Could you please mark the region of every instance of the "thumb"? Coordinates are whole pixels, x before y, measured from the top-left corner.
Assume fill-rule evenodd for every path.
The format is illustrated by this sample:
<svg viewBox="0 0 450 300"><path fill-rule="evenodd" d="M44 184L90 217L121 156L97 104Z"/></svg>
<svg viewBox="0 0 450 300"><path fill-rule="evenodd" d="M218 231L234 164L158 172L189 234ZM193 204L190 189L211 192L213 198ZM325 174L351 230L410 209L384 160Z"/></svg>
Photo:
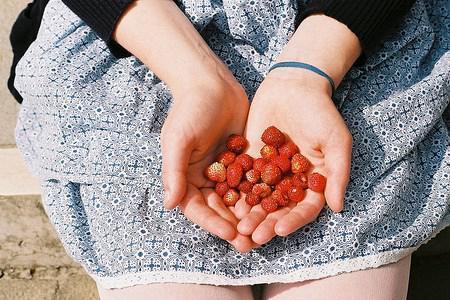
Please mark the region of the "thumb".
<svg viewBox="0 0 450 300"><path fill-rule="evenodd" d="M162 174L164 190L164 206L168 209L173 209L181 202L185 195L187 187L187 171L192 149L192 143L180 137L184 134L178 134L173 131L171 133L162 136Z"/></svg>
<svg viewBox="0 0 450 300"><path fill-rule="evenodd" d="M350 138L349 141L345 141L341 140L340 144L335 144L324 149L325 164L327 171L327 181L324 194L328 206L335 212L339 212L343 209L345 192L349 181L350 175L351 159L352 143Z"/></svg>

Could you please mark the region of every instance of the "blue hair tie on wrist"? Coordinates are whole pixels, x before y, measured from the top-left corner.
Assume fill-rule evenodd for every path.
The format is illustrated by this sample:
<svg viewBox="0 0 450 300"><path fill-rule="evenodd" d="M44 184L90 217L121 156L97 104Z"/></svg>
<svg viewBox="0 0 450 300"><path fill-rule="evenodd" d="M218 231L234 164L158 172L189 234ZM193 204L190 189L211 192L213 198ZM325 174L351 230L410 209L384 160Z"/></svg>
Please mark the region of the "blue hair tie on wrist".
<svg viewBox="0 0 450 300"><path fill-rule="evenodd" d="M332 95L334 95L335 91L335 84L332 78L327 74L323 71L316 67L312 65L305 63L293 61L286 61L284 62L280 62L273 65L272 66L269 70L269 72L274 69L282 67L287 67L300 68L304 69L309 70L327 79L329 82L331 86L332 90Z"/></svg>

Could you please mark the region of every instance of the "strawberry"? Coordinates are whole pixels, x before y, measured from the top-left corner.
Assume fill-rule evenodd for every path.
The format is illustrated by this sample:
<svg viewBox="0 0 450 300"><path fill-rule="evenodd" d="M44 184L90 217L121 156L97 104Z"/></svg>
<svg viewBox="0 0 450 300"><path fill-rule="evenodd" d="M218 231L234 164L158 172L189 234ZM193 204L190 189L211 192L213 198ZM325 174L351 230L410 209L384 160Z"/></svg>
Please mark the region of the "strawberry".
<svg viewBox="0 0 450 300"><path fill-rule="evenodd" d="M239 184L238 189L238 190L242 192L247 194L251 192L253 187L253 184L247 180L244 180Z"/></svg>
<svg viewBox="0 0 450 300"><path fill-rule="evenodd" d="M246 139L243 137L239 135L235 134L231 134L228 138L226 143L227 149L237 154L239 154L243 152L247 146L248 143Z"/></svg>
<svg viewBox="0 0 450 300"><path fill-rule="evenodd" d="M308 188L316 192L323 192L325 188L326 182L326 178L322 175L318 173L313 173L309 175L308 180Z"/></svg>
<svg viewBox="0 0 450 300"><path fill-rule="evenodd" d="M252 193L260 197L266 197L270 195L272 191L270 187L267 184L263 183L258 183L260 184L255 184L252 189Z"/></svg>
<svg viewBox="0 0 450 300"><path fill-rule="evenodd" d="M279 129L274 126L269 126L263 133L261 137L261 139L265 144L270 145L271 145L277 148L281 146L285 141L285 136Z"/></svg>
<svg viewBox="0 0 450 300"><path fill-rule="evenodd" d="M273 163L279 167L283 173L288 173L291 169L291 162L288 158L284 156L278 155L272 159L272 163Z"/></svg>
<svg viewBox="0 0 450 300"><path fill-rule="evenodd" d="M261 204L262 208L268 212L268 213L273 212L277 210L278 206L277 202L270 196L265 198L264 197L261 201Z"/></svg>
<svg viewBox="0 0 450 300"><path fill-rule="evenodd" d="M258 158L254 161L253 168L253 169L261 173L262 172L264 167L266 163L266 161L262 158Z"/></svg>
<svg viewBox="0 0 450 300"><path fill-rule="evenodd" d="M229 189L225 194L223 197L223 202L224 200L225 205L230 206L234 206L238 200L239 199L239 195L237 191L233 189Z"/></svg>
<svg viewBox="0 0 450 300"><path fill-rule="evenodd" d="M221 183L217 183L215 187L215 192L221 197L223 197L229 189L227 182L219 182Z"/></svg>
<svg viewBox="0 0 450 300"><path fill-rule="evenodd" d="M297 145L290 141L287 142L280 147L278 149L280 155L289 158L290 158L295 155L293 154L299 153L299 149Z"/></svg>
<svg viewBox="0 0 450 300"><path fill-rule="evenodd" d="M238 186L240 182L243 175L243 170L241 165L235 162L228 166L226 170L226 178L228 185L232 188L234 188Z"/></svg>
<svg viewBox="0 0 450 300"><path fill-rule="evenodd" d="M288 192L288 196L291 201L296 202L300 202L304 197L305 193L303 189L301 187L293 185Z"/></svg>
<svg viewBox="0 0 450 300"><path fill-rule="evenodd" d="M245 175L246 179L253 184L257 183L259 180L261 176L261 173L258 171L254 169L250 169L252 170L247 171Z"/></svg>
<svg viewBox="0 0 450 300"><path fill-rule="evenodd" d="M252 193L248 193L246 196L245 200L247 204L252 205L250 206L254 206L260 203L260 198L256 195Z"/></svg>
<svg viewBox="0 0 450 300"><path fill-rule="evenodd" d="M253 166L253 159L250 155L246 154L241 154L237 156L235 161L240 164L243 168L244 171L249 171Z"/></svg>
<svg viewBox="0 0 450 300"><path fill-rule="evenodd" d="M297 153L292 157L291 162L291 170L293 174L302 172L303 173L307 171L310 167L310 163L307 158L300 154L301 153Z"/></svg>
<svg viewBox="0 0 450 300"><path fill-rule="evenodd" d="M260 153L263 159L267 162L271 161L272 159L278 155L278 152L275 146L270 145L266 145L261 148Z"/></svg>
<svg viewBox="0 0 450 300"><path fill-rule="evenodd" d="M281 177L282 173L280 168L274 164L273 163L269 163L267 164L266 164L262 173L261 174L261 178L263 182L269 185L274 185L278 183L281 179Z"/></svg>
<svg viewBox="0 0 450 300"><path fill-rule="evenodd" d="M289 202L289 198L283 194L280 190L276 190L272 192L271 197L277 202L278 206L283 207L287 206Z"/></svg>
<svg viewBox="0 0 450 300"><path fill-rule="evenodd" d="M296 185L301 187L304 189L308 188L308 178L306 174L304 173L296 173L298 174L294 174L292 178L294 185Z"/></svg>
<svg viewBox="0 0 450 300"><path fill-rule="evenodd" d="M281 192L285 195L287 195L290 188L293 184L293 179L290 177L284 177L276 186L276 190L282 191Z"/></svg>
<svg viewBox="0 0 450 300"><path fill-rule="evenodd" d="M236 154L232 152L227 150L222 152L217 156L216 161L220 162L221 163L225 166L227 167L228 166L232 163L233 163L236 157Z"/></svg>
<svg viewBox="0 0 450 300"><path fill-rule="evenodd" d="M210 180L216 182L221 182L225 181L227 177L226 170L225 166L222 163L218 162L214 162L205 169L205 176Z"/></svg>

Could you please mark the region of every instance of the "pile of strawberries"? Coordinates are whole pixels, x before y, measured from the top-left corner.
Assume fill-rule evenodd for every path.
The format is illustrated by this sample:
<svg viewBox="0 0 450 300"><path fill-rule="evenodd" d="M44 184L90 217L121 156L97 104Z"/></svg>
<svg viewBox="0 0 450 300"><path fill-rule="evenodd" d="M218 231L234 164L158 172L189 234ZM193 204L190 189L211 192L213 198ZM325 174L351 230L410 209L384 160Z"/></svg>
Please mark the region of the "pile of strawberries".
<svg viewBox="0 0 450 300"><path fill-rule="evenodd" d="M254 159L250 155L243 153L248 144L247 140L242 136L234 134L230 135L226 144L227 150L219 154L215 162L208 166L205 170L205 176L210 180L216 183L215 190L217 194L223 198L224 203L228 206L234 206L239 198L239 191L245 194L245 201L252 206L259 204L268 212L272 212L281 207L287 206L290 202L300 202L305 197L305 188L317 192L323 192L325 187L326 179L323 175L316 173L307 174L311 166L309 160L300 153L297 145L287 140L284 134L274 126L270 126L263 132L261 139L265 144L260 151L261 157Z"/></svg>

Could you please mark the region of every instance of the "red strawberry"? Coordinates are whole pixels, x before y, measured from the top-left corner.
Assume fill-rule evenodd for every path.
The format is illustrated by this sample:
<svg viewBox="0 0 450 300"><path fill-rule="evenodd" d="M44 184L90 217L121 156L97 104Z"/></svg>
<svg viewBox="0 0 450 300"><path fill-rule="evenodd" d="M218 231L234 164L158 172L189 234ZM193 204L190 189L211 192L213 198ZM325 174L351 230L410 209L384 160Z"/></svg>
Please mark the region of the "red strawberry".
<svg viewBox="0 0 450 300"><path fill-rule="evenodd" d="M291 162L291 167L292 173L296 173L305 172L310 168L310 163L307 158L300 154L301 153L297 153L292 157Z"/></svg>
<svg viewBox="0 0 450 300"><path fill-rule="evenodd" d="M288 192L288 196L291 201L296 202L300 202L304 197L305 193L303 189L301 187L293 185Z"/></svg>
<svg viewBox="0 0 450 300"><path fill-rule="evenodd" d="M296 173L298 174L294 174L292 178L294 185L296 185L301 187L304 189L308 188L308 179L306 174L304 173Z"/></svg>
<svg viewBox="0 0 450 300"><path fill-rule="evenodd" d="M237 187L239 184L243 175L243 170L241 165L235 162L228 166L226 170L226 179L229 186L233 188Z"/></svg>
<svg viewBox="0 0 450 300"><path fill-rule="evenodd" d="M308 188L316 192L323 192L325 188L326 182L326 178L322 175L318 173L313 173L309 175L308 180Z"/></svg>
<svg viewBox="0 0 450 300"><path fill-rule="evenodd" d="M228 138L227 142L226 143L227 149L237 154L239 154L243 152L247 146L248 143L246 139L243 137L239 135L235 134L231 134Z"/></svg>
<svg viewBox="0 0 450 300"><path fill-rule="evenodd" d="M285 177L276 185L276 189L280 191L285 195L287 195L289 190L293 184L293 179L290 177Z"/></svg>
<svg viewBox="0 0 450 300"><path fill-rule="evenodd" d="M253 166L253 159L250 155L246 154L241 154L237 156L235 161L240 164L243 168L244 171L249 171Z"/></svg>
<svg viewBox="0 0 450 300"><path fill-rule="evenodd" d="M268 163L264 168L263 172L261 174L261 178L263 182L269 185L274 185L278 183L281 179L281 177L282 173L280 168L274 164L272 163Z"/></svg>
<svg viewBox="0 0 450 300"><path fill-rule="evenodd" d="M260 172L254 169L250 169L252 170L247 171L245 175L246 179L253 184L257 183L259 181L261 174Z"/></svg>
<svg viewBox="0 0 450 300"><path fill-rule="evenodd" d="M258 183L260 184L255 184L252 189L252 193L260 197L266 197L270 195L272 191L270 187L267 184L263 183Z"/></svg>
<svg viewBox="0 0 450 300"><path fill-rule="evenodd" d="M271 197L277 202L278 206L282 207L287 206L289 202L289 198L283 194L280 190L276 190L272 192Z"/></svg>
<svg viewBox="0 0 450 300"><path fill-rule="evenodd" d="M205 176L210 180L216 182L222 182L226 180L227 176L226 170L225 166L221 163L217 162L214 162L205 169Z"/></svg>
<svg viewBox="0 0 450 300"><path fill-rule="evenodd" d="M217 183L215 187L215 192L221 197L223 197L229 189L227 182L219 182L221 183Z"/></svg>
<svg viewBox="0 0 450 300"><path fill-rule="evenodd" d="M221 163L225 166L227 166L234 162L235 158L236 158L236 154L232 152L227 150L222 152L217 156L216 161L220 162Z"/></svg>
<svg viewBox="0 0 450 300"><path fill-rule="evenodd" d="M277 202L270 196L265 198L264 197L261 201L261 204L262 208L268 212L268 213L273 212L277 210L278 206Z"/></svg>
<svg viewBox="0 0 450 300"><path fill-rule="evenodd" d="M280 147L278 149L280 155L289 158L291 158L294 154L299 153L299 149L297 145L290 141L287 142Z"/></svg>
<svg viewBox="0 0 450 300"><path fill-rule="evenodd" d="M229 189L223 197L223 202L224 200L225 205L230 206L234 206L238 200L239 199L239 195L238 192L233 189Z"/></svg>
<svg viewBox="0 0 450 300"><path fill-rule="evenodd" d="M253 184L247 180L244 180L239 184L238 189L238 190L242 192L247 194L251 192L253 187Z"/></svg>
<svg viewBox="0 0 450 300"><path fill-rule="evenodd" d="M267 160L265 161L268 162L270 161L279 154L275 146L270 145L266 145L261 148L260 153L263 159Z"/></svg>
<svg viewBox="0 0 450 300"><path fill-rule="evenodd" d="M252 193L248 193L246 196L245 200L247 204L252 205L250 206L254 206L260 203L260 198L256 195Z"/></svg>
<svg viewBox="0 0 450 300"><path fill-rule="evenodd" d="M263 171L264 167L267 162L262 158L258 158L254 161L253 168L253 169L261 173Z"/></svg>
<svg viewBox="0 0 450 300"><path fill-rule="evenodd" d="M277 148L281 146L285 141L285 136L279 129L274 126L269 126L263 133L261 137L261 139L265 144L274 146Z"/></svg>
<svg viewBox="0 0 450 300"><path fill-rule="evenodd" d="M272 159L272 163L273 163L279 167L283 173L288 173L291 169L291 162L288 158L284 156L278 155Z"/></svg>

